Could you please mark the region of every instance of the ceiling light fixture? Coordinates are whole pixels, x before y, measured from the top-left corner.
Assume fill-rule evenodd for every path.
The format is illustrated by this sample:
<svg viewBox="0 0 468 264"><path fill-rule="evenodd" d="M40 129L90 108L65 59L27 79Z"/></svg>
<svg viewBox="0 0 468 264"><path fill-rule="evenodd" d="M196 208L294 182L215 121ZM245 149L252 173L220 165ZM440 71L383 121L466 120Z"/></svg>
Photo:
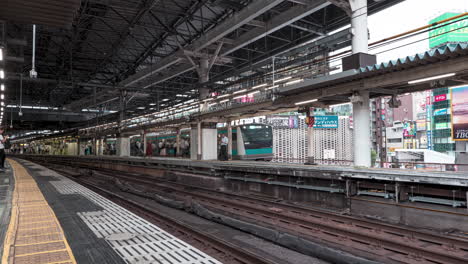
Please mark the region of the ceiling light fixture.
<svg viewBox="0 0 468 264"><path fill-rule="evenodd" d="M246 89L241 89L243 90L239 90L232 93L235 94L241 93L246 91Z"/></svg>
<svg viewBox="0 0 468 264"><path fill-rule="evenodd" d="M3 91L5 91L5 85L3 84L0 85L0 90Z"/></svg>
<svg viewBox="0 0 468 264"><path fill-rule="evenodd" d="M276 88L280 86L278 85L274 85L265 89L268 90Z"/></svg>
<svg viewBox="0 0 468 264"><path fill-rule="evenodd" d="M295 80L285 83L285 85L290 85L298 83L302 81L302 79L297 79L299 80Z"/></svg>
<svg viewBox="0 0 468 264"><path fill-rule="evenodd" d="M447 74L439 75L426 78L419 79L410 81L408 81L408 84L414 84L429 81L433 80L440 79L453 76L456 74L454 73L449 73Z"/></svg>
<svg viewBox="0 0 468 264"><path fill-rule="evenodd" d="M295 103L295 105L301 105L310 103L318 101L318 99L311 99L313 100L309 100Z"/></svg>
<svg viewBox="0 0 468 264"><path fill-rule="evenodd" d="M4 76L4 70L2 70L4 69L0 70L0 79L4 79L5 74Z"/></svg>
<svg viewBox="0 0 468 264"><path fill-rule="evenodd" d="M268 85L266 84L268 83L262 83L264 84L257 85L251 88L253 89L260 88Z"/></svg>
<svg viewBox="0 0 468 264"><path fill-rule="evenodd" d="M286 77L279 79L275 80L274 83L280 82L291 79L293 77L289 76L287 77Z"/></svg>

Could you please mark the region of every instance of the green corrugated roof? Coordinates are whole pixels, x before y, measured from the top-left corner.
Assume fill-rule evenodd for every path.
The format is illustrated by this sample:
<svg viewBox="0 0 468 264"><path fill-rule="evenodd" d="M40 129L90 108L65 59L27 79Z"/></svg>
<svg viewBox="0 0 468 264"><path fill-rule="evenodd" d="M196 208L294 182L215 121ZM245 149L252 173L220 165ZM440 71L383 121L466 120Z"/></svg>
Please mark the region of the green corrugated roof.
<svg viewBox="0 0 468 264"><path fill-rule="evenodd" d="M417 54L413 56L408 56L387 62L361 68L359 70L360 73L369 73L378 71L381 72L394 70L396 68L410 68L410 67L424 64L431 63L449 58L468 54L468 43L458 43L454 44L450 44L421 53Z"/></svg>

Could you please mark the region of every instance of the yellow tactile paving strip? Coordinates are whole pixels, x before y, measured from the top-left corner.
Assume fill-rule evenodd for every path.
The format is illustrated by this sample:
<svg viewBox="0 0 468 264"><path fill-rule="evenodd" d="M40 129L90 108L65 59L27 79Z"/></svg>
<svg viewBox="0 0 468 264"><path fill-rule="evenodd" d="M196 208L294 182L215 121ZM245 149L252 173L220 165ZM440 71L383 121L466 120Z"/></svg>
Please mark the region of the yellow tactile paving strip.
<svg viewBox="0 0 468 264"><path fill-rule="evenodd" d="M27 171L22 165L13 160L8 160L14 172L15 182L15 187L12 202L12 212L3 250L2 264L46 264L44 263L77 264L65 237L62 229L53 211L48 204L32 176Z"/></svg>

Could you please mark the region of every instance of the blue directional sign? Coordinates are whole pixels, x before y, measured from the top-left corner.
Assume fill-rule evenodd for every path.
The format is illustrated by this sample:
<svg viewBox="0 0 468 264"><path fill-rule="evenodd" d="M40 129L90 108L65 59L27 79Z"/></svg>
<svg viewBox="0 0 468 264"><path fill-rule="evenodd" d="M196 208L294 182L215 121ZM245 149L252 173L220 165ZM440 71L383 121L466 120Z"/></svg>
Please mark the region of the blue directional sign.
<svg viewBox="0 0 468 264"><path fill-rule="evenodd" d="M315 116L315 122L313 126L313 128L338 128L338 116Z"/></svg>

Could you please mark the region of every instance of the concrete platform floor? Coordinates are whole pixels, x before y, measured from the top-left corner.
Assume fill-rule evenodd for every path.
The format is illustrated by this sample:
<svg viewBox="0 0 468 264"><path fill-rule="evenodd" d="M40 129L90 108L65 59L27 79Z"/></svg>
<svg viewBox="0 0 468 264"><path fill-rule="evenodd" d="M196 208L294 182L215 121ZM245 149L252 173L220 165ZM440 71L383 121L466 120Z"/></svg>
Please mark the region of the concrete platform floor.
<svg viewBox="0 0 468 264"><path fill-rule="evenodd" d="M158 263L208 263L219 264L220 262L168 233L109 200L90 190L46 168L30 162L18 160L19 164L27 174L31 176L30 186L23 190L28 191L33 179L40 192L36 194L36 198L43 195L54 214L72 251L77 263ZM28 262L38 264L51 262L50 257L49 260ZM75 263L72 258L69 263ZM35 214L42 214L37 210Z"/></svg>

